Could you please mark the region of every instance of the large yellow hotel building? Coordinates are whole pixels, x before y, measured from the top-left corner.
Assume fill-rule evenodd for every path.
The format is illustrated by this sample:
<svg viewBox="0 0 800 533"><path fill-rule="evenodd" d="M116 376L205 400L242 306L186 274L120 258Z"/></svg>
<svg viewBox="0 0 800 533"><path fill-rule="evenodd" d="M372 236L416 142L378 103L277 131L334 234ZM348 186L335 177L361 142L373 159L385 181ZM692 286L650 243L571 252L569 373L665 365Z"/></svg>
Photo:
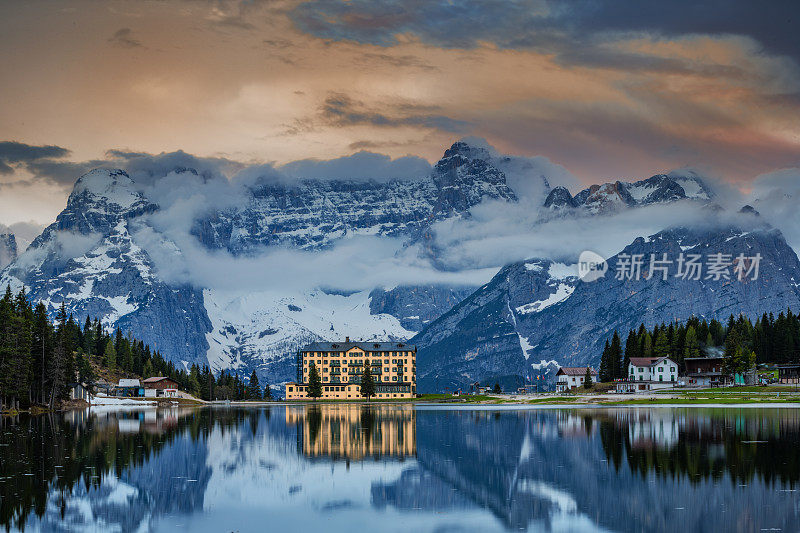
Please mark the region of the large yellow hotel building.
<svg viewBox="0 0 800 533"><path fill-rule="evenodd" d="M375 381L375 398L413 398L416 393L416 347L400 343L376 342L353 342L347 337L344 342L316 342L308 345L297 353L297 382L287 383L285 396L287 400L307 399L310 365L314 363L321 378L322 388L322 399L361 399L360 383L364 365L369 365L371 373Z"/></svg>

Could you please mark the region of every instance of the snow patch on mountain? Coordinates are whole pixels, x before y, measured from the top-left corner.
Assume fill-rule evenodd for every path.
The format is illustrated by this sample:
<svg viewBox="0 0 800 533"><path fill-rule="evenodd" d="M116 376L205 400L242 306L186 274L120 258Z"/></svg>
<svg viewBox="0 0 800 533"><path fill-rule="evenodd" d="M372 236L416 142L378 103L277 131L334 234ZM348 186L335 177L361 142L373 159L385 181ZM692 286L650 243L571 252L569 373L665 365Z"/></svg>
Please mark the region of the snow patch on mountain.
<svg viewBox="0 0 800 533"><path fill-rule="evenodd" d="M297 350L305 343L317 340L336 340L346 336L365 340L392 339L403 340L412 337L415 333L402 327L398 318L387 314L370 314L370 292L362 291L348 295L332 294L317 290L294 294L278 291L243 292L205 289L203 293L204 303L213 328L206 336L209 345L208 360L212 370L256 368L269 369L267 373L275 379L286 381L293 379L294 358Z"/></svg>
<svg viewBox="0 0 800 533"><path fill-rule="evenodd" d="M135 190L134 181L123 171L110 171L102 169L96 169L85 174L78 179L73 189L72 195L77 196L85 195L93 198L101 204L113 204L126 210L144 201L143 196Z"/></svg>
<svg viewBox="0 0 800 533"><path fill-rule="evenodd" d="M573 292L575 288L574 283L560 283L554 292L546 299L533 302L520 306L515 309L518 314L525 314L539 312L555 304L566 300Z"/></svg>

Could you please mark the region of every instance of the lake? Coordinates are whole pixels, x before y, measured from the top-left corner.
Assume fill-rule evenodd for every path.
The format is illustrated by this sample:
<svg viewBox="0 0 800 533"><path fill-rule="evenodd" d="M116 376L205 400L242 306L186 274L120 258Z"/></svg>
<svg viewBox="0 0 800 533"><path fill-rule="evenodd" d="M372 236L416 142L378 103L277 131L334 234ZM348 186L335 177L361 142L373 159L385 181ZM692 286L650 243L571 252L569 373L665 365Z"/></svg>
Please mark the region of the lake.
<svg viewBox="0 0 800 533"><path fill-rule="evenodd" d="M7 417L0 420L0 519L6 528L36 531L274 531L363 532L618 531L799 531L800 523L800 409L718 408L529 409L513 407L474 407L323 404L241 408L114 410L95 409L56 415Z"/></svg>

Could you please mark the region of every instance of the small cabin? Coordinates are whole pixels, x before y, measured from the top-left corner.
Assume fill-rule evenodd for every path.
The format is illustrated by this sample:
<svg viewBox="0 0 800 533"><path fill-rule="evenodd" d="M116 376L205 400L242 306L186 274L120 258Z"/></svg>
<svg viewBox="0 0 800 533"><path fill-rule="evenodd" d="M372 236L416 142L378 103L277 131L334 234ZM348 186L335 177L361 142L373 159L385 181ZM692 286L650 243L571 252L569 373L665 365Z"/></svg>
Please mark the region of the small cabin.
<svg viewBox="0 0 800 533"><path fill-rule="evenodd" d="M144 396L144 389L138 379L120 379L115 389L115 395L119 397L140 397Z"/></svg>
<svg viewBox="0 0 800 533"><path fill-rule="evenodd" d="M174 397L178 396L179 384L170 378L162 376L155 377L150 377L143 380L144 392L144 397Z"/></svg>
<svg viewBox="0 0 800 533"><path fill-rule="evenodd" d="M556 392L563 392L584 385L585 376L588 368L590 374L593 381L596 382L598 377L597 372L590 367L565 367L561 367L556 374Z"/></svg>

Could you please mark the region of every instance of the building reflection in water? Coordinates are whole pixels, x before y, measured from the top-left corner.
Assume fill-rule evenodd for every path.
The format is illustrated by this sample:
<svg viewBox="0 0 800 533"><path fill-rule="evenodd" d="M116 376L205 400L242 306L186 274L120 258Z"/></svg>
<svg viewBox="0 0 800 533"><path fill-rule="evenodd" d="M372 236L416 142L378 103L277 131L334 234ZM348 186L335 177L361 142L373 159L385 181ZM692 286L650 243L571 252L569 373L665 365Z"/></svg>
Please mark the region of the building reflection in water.
<svg viewBox="0 0 800 533"><path fill-rule="evenodd" d="M356 461L371 457L376 458L387 457L402 458L416 456L416 414L412 405L370 405L324 404L314 405L290 406L286 408L286 423L297 427L298 452L307 457L322 457Z"/></svg>

